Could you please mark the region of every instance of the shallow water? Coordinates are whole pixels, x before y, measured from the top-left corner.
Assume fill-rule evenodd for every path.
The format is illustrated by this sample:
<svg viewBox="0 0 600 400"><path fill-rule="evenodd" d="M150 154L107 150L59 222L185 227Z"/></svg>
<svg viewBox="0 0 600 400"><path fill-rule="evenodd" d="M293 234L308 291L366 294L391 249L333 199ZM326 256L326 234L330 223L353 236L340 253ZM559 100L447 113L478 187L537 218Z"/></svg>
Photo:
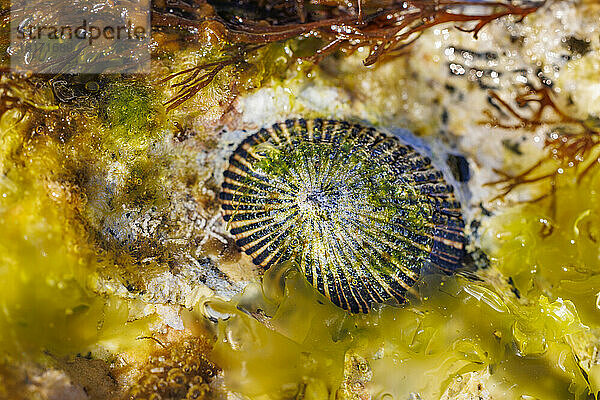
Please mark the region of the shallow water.
<svg viewBox="0 0 600 400"><path fill-rule="evenodd" d="M364 49L349 57L330 57L317 67L297 58L315 46L310 39L277 43L252 55L242 67L229 66L203 91L168 114L164 104L177 90L160 80L170 73L219 58L226 52L208 27L199 43L182 41L161 32L152 76L62 77L59 86L72 88L77 97L65 102L47 77L1 76L1 94L27 99L27 106L2 109L0 130L0 398L48 398L69 393L96 398L128 398L143 384L159 380L149 359L156 356L166 369L177 368L168 355L190 335L202 343L185 362L215 362L216 377L202 376L212 385L208 396L259 399L383 399L593 399L600 391L600 246L599 172L596 167L578 182L574 167L561 165L559 156L549 159L541 174L561 168L553 187L547 182L518 188L503 200L492 200L502 188L484 185L498 178L499 171L518 174L546 154L545 141L573 129L551 121L531 128L502 129L484 121L490 110L506 124L507 111L489 98L490 89L511 100L521 83L553 82L555 99L597 133L598 9L593 3L564 1L553 3L519 23L507 18L485 28L478 40L449 26L424 33L410 55L363 69ZM470 169L470 181L457 186L469 226L472 247L487 253L490 265L474 273L456 276L428 275L419 283L419 296L403 307L382 304L369 314L349 315L315 292L296 270L285 265L267 272L264 280L228 235L216 200L226 159L239 141L262 125L298 116L349 119L422 135L435 161L444 165L447 152L464 156ZM546 192L552 195L533 203L523 202ZM588 43L578 53L571 49L573 43ZM529 104L516 110L535 111ZM587 161L598 155L586 152Z"/></svg>

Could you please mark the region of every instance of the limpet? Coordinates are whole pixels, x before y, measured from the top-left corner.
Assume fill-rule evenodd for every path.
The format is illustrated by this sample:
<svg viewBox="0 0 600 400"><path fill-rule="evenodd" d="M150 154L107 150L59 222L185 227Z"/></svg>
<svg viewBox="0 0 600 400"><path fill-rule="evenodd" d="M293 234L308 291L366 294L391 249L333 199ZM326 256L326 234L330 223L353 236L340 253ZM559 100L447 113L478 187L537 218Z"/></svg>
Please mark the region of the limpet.
<svg viewBox="0 0 600 400"><path fill-rule="evenodd" d="M459 203L439 170L433 167L429 159L395 137L372 128L343 121L291 119L260 130L244 140L231 155L220 195L224 219L238 246L265 270L278 263L290 261L302 272L310 284L339 307L355 313L366 312L376 303L405 303L407 292L413 291L423 269L435 268L450 275L460 265L465 252L464 224Z"/></svg>

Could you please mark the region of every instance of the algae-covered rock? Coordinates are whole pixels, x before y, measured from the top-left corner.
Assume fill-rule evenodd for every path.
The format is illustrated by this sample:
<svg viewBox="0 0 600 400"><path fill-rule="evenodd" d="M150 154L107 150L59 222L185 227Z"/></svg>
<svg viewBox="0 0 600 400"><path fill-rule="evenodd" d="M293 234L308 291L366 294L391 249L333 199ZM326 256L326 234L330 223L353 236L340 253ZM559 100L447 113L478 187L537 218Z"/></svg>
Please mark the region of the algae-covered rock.
<svg viewBox="0 0 600 400"><path fill-rule="evenodd" d="M551 1L522 19L508 16L485 25L476 38L445 23L426 30L398 57L383 58L367 68L361 63L371 50L349 42L327 57L326 36L305 32L270 43L232 43L227 29L252 36L219 20L240 9L267 20L252 26L257 30L278 19L304 15L308 22L359 11L341 2L309 2L310 13L280 7L284 2L239 1L216 14L213 1L172 5L174 15L185 20L185 26L165 22L166 5L156 1L152 72L148 75L50 76L1 74L0 92L0 399L214 398L243 399L592 399L600 393L599 246L600 235L597 104L598 6L588 1ZM283 262L263 273L237 245L222 217L219 195L228 158L253 131L277 121L299 117L362 121L401 136L406 129L421 137L419 143L439 165L450 161L469 240L465 270L453 277L432 273L418 280L416 295L405 306L377 305L367 314L353 314L339 308L317 292L291 263ZM195 82L191 91L181 82Z"/></svg>

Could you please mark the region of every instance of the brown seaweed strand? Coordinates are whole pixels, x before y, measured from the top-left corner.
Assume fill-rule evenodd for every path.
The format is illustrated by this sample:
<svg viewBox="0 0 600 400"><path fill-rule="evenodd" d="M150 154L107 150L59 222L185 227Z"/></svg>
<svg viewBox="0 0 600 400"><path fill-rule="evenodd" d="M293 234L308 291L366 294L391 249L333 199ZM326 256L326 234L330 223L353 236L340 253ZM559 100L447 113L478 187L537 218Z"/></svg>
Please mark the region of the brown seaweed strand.
<svg viewBox="0 0 600 400"><path fill-rule="evenodd" d="M201 28L202 23L209 20L222 24L229 43L266 44L283 41L305 35L316 35L326 42L322 48L338 48L342 42L350 46L369 46L372 50L364 62L366 66L375 63L383 53L394 50L417 33L422 32L434 26L446 23L463 23L477 22L473 28L456 27L463 31L472 33L476 39L482 28L494 20L509 15L515 15L522 18L534 12L543 5L543 1L532 3L522 6L503 1L491 2L480 2L473 0L456 1L452 0L410 0L394 4L384 9L374 9L369 14L364 0L357 0L359 13L340 10L341 14L311 22L305 22L306 4L299 0L295 0L296 8L300 22L281 25L273 25L261 20L244 19L242 23L223 20L217 17L209 16L203 20L194 21L176 15L154 12L152 17L154 26L176 26L188 28ZM480 7L484 9L494 9L488 14L482 13L478 15L464 14L453 10L460 6ZM330 5L331 10L337 8Z"/></svg>
<svg viewBox="0 0 600 400"><path fill-rule="evenodd" d="M209 85L214 79L225 67L235 65L244 61L248 53L257 50L264 46L260 45L246 48L243 52L241 49L237 55L217 61L203 64L174 73L159 81L159 83L165 83L173 80L179 77L184 77L181 81L171 84L171 87L178 88L177 94L165 103L167 112L176 108L191 98L201 90Z"/></svg>
<svg viewBox="0 0 600 400"><path fill-rule="evenodd" d="M522 18L534 12L543 5L543 1L518 6L509 1L481 2L474 0L411 0L396 2L385 8L368 8L368 1L356 0L356 6L349 11L342 8L317 1L307 3L301 0L283 0L293 2L298 18L298 22L279 25L260 20L224 21L213 10L197 21L156 10L152 14L153 25L158 28L162 26L195 29L203 29L203 24L208 22L230 43L238 43L238 49L217 62L205 64L170 75L163 82L188 74L182 81L172 86L180 88L178 94L166 103L168 111L174 109L203 89L226 67L245 63L244 54L262 46L303 36L317 36L325 43L308 59L315 62L340 49L346 50L350 53L362 46L369 47L369 54L363 62L366 66L372 65L385 55L394 56L406 54L406 48L415 42L423 32L437 25L454 22L460 24L477 23L472 28L458 27L461 31L470 32L476 38L482 28L494 20L509 15L515 15ZM328 7L329 13L323 19L307 22L307 9L312 3ZM462 6L480 7L491 12L468 14L459 12L455 9Z"/></svg>
<svg viewBox="0 0 600 400"><path fill-rule="evenodd" d="M544 3L538 3L525 7L503 2L494 2L482 3L471 1L447 1L413 0L367 15L362 15L362 8L358 15L348 14L313 22L275 26L255 21L245 21L240 25L225 22L229 38L231 42L265 43L287 40L302 35L315 34L327 42L323 48L338 48L343 42L353 46L367 45L371 47L371 52L364 62L365 65L372 65L385 52L394 50L416 34L437 25L454 22L461 23L477 22L473 28L457 27L462 31L472 33L476 39L482 28L494 20L509 15L516 15L522 18L536 11ZM453 8L465 5L501 9L489 14L475 15L452 12Z"/></svg>
<svg viewBox="0 0 600 400"><path fill-rule="evenodd" d="M481 29L496 19L510 15L519 15L521 19L537 10L541 6L521 7L507 3L498 2L492 3L480 3L476 4L486 7L501 7L505 9L486 15L471 15L454 13L450 12L451 8L460 5L476 5L472 2L466 1L440 1L434 6L421 8L411 14L400 16L395 21L396 27L391 29L385 37L382 45L378 45L376 51L372 51L365 61L365 65L370 65L376 62L379 57L385 52L394 50L416 33L421 33L435 26L446 23L455 22L465 23L477 21L477 23L474 27L469 29L458 26L456 28L462 31L472 33L476 40ZM417 4L422 2L414 1L411 4L416 8L418 8ZM367 43L377 38L366 37Z"/></svg>
<svg viewBox="0 0 600 400"><path fill-rule="evenodd" d="M501 176L501 178L495 181L485 183L484 186L501 186L501 193L494 197L492 201L502 199L512 191L517 186L539 182L548 179L552 178L556 175L554 172L533 177L529 175L535 172L545 163L546 159L541 159L528 169L518 174L514 175L509 174L501 170L494 168L493 171L497 174ZM543 195L542 197L529 201L532 202L538 201L547 196Z"/></svg>
<svg viewBox="0 0 600 400"><path fill-rule="evenodd" d="M516 175L512 175L499 170L494 170L501 178L486 185L499 185L501 192L494 200L503 198L517 187L542 181L549 180L551 185L551 191L531 201L538 201L554 193L557 176L563 172L561 168L576 168L578 184L592 169L600 164L600 155L591 161L587 160L600 144L600 131L591 126L584 120L573 117L564 112L555 102L551 88L544 86L536 88L531 85L526 85L523 92L515 96L514 101L518 107L523 108L535 104L536 108L531 116L518 111L510 104L493 91L489 92L490 97L495 101L502 111L518 121L517 123L504 123L491 110L485 110L484 115L488 118L480 123L498 128L510 130L524 129L532 131L541 126L546 126L550 128L544 143L547 152L535 165ZM548 173L539 174L539 170L551 160L559 162L560 167ZM571 127L575 131L567 132L564 127Z"/></svg>

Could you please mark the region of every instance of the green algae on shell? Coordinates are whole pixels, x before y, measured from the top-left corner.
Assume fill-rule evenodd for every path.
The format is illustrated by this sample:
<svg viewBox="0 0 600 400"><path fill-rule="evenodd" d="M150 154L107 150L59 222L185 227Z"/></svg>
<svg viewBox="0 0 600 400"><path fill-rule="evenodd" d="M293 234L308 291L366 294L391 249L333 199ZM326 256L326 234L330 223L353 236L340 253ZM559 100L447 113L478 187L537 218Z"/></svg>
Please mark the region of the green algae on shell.
<svg viewBox="0 0 600 400"><path fill-rule="evenodd" d="M465 242L460 205L454 196L452 186L446 183L442 173L431 165L431 161L397 138L371 128L342 121L297 119L286 121L260 130L243 141L230 158L220 195L225 220L238 245L259 265L266 269L278 263L290 261L302 271L309 283L338 306L352 312L366 312L376 303L404 303L423 270L434 268L450 274L459 266L464 253Z"/></svg>

